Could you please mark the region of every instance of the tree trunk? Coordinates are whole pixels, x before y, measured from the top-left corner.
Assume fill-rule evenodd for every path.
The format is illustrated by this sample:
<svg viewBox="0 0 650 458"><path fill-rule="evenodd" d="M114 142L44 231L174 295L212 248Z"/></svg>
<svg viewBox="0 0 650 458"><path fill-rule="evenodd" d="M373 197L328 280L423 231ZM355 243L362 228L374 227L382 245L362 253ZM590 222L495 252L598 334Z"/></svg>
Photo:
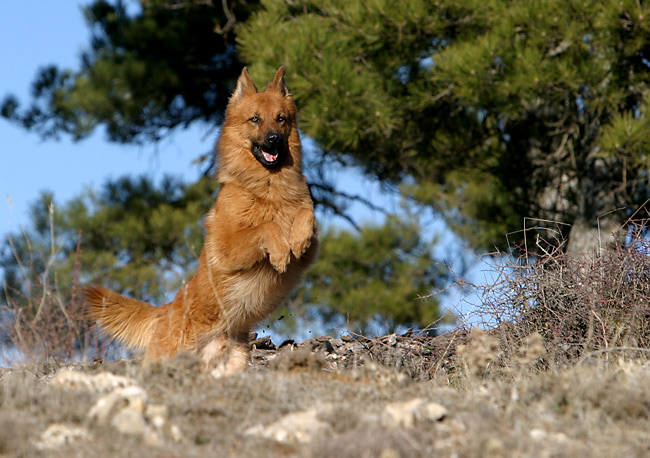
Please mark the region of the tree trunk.
<svg viewBox="0 0 650 458"><path fill-rule="evenodd" d="M619 160L596 157L588 160L583 174L579 179L576 191L576 216L569 233L569 237L566 253L571 256L598 256L603 249L611 248L617 243L624 241L625 232L623 226L626 216L624 203L621 197L622 193L615 188L621 182L622 168Z"/></svg>
<svg viewBox="0 0 650 458"><path fill-rule="evenodd" d="M569 236L566 252L569 256L575 257L582 256L599 256L602 250L610 248L624 240L624 232L620 218L608 215L598 219L595 223L587 222L582 219L576 221L570 229Z"/></svg>

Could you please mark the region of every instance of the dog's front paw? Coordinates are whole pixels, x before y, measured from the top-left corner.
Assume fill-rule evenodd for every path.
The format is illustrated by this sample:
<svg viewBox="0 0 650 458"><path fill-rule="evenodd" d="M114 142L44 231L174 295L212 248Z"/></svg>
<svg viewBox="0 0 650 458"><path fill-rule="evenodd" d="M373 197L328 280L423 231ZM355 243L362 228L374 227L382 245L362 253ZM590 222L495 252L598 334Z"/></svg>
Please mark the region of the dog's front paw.
<svg viewBox="0 0 650 458"><path fill-rule="evenodd" d="M269 260L271 264L277 272L281 274L285 272L288 264L290 260L290 251L287 249L286 251L282 251L274 253L269 253Z"/></svg>
<svg viewBox="0 0 650 458"><path fill-rule="evenodd" d="M311 244L312 234L310 234L306 237L300 237L302 238L294 237L293 232L290 242L291 251L297 260L304 254Z"/></svg>
<svg viewBox="0 0 650 458"><path fill-rule="evenodd" d="M314 235L315 219L312 211L303 208L296 217L293 223L289 239L289 245L294 256L298 259L303 255L310 246Z"/></svg>
<svg viewBox="0 0 650 458"><path fill-rule="evenodd" d="M268 254L270 263L278 273L284 273L290 260L290 252L291 254L289 243L277 225L271 222L267 224L266 228L265 243L265 250Z"/></svg>

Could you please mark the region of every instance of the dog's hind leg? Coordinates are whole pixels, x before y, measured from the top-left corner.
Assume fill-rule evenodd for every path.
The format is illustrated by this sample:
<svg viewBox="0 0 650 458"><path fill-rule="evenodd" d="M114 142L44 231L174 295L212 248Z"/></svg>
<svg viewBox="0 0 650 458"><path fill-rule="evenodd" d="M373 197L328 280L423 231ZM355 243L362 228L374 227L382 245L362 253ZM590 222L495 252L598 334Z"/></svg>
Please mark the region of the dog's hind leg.
<svg viewBox="0 0 650 458"><path fill-rule="evenodd" d="M234 336L228 336L224 333L216 333L203 337L199 350L199 354L204 364L204 370L210 370L211 375L217 378L224 376L232 375L243 371L247 367L250 356L250 351L248 339L248 331L236 333Z"/></svg>
<svg viewBox="0 0 650 458"><path fill-rule="evenodd" d="M238 373L245 370L247 368L250 358L250 349L248 339L248 332L246 332L246 338L244 339L237 338L229 342L231 346L225 366L225 375L230 375ZM215 376L214 372L212 375Z"/></svg>

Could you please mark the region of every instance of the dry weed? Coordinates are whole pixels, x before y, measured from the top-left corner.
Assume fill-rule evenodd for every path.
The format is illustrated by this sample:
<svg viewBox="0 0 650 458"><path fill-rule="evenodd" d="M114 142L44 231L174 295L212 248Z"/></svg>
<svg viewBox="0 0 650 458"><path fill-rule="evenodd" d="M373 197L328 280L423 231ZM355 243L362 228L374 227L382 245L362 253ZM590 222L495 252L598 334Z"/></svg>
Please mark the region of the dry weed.
<svg viewBox="0 0 650 458"><path fill-rule="evenodd" d="M58 278L56 274L57 263L61 262L54 226L54 209L51 204L49 214L50 235L49 240L49 252L44 256L35 248L26 232L23 236L27 252L20 254L11 236L8 241L21 274L13 279L12 285L3 283L3 296L5 303L0 303L0 334L6 342L0 357L0 364L16 364L20 362L46 361L51 358L58 360L87 359L106 352L106 346L90 328L89 323L84 314L84 304L80 292L79 282L81 269L81 233L77 243L73 274L70 278Z"/></svg>
<svg viewBox="0 0 650 458"><path fill-rule="evenodd" d="M502 267L497 282L484 288L483 301L477 312L498 335L503 356L508 360L507 364L516 363L516 351L528 336L538 333L543 339L547 352L545 363L567 364L586 357L598 357L608 360L613 353L637 357L649 351L650 344L650 241L644 235L644 225L630 235L627 245L604 250L597 256L570 257L557 250L548 250L549 254L528 264L518 263Z"/></svg>

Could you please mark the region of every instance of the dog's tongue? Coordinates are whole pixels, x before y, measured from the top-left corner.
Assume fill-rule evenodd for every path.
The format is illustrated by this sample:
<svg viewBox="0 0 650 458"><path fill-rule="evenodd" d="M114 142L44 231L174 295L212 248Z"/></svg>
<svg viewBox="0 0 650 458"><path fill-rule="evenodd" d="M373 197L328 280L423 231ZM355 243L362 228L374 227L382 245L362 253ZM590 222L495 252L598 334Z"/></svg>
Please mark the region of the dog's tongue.
<svg viewBox="0 0 650 458"><path fill-rule="evenodd" d="M267 162L272 163L270 162L275 162L277 158L277 152L276 154L272 154L264 151L262 151L263 156Z"/></svg>

